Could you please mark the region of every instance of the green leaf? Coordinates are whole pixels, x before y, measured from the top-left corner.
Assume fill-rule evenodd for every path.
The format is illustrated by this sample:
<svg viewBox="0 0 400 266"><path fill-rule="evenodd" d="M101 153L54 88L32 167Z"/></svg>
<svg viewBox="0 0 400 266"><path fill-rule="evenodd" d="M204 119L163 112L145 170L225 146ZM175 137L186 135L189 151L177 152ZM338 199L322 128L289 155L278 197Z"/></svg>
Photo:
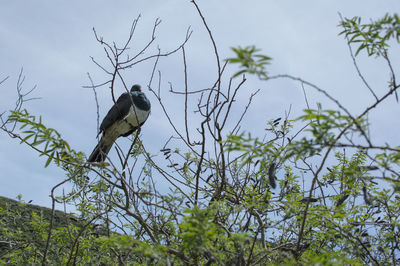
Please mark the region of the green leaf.
<svg viewBox="0 0 400 266"><path fill-rule="evenodd" d="M46 169L51 162L53 158L55 151L53 151L48 157L48 158L45 164L45 167Z"/></svg>

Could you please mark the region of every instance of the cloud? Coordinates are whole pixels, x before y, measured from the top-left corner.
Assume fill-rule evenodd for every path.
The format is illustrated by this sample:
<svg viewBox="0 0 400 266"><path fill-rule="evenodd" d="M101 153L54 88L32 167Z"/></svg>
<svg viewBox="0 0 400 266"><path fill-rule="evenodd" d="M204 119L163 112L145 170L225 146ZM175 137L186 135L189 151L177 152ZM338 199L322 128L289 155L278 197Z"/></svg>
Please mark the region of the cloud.
<svg viewBox="0 0 400 266"><path fill-rule="evenodd" d="M136 51L149 40L154 21L159 16L162 20L152 52L157 50L157 44L164 51L172 49L183 41L189 25L194 32L187 46L189 85L192 90L210 87L216 78L214 53L206 30L190 1L123 1L84 1L78 2L42 1L38 2L24 1L13 1L3 4L0 14L0 57L2 61L0 68L0 76L11 75L10 81L0 87L4 97L0 101L0 107L9 106L15 98L14 83L20 68L24 67L28 87L38 84L37 94L44 98L28 105L33 114L41 114L48 125L59 130L75 149L89 153L96 142L96 112L92 90L81 88L89 83L86 73L90 72L96 83L107 80L106 75L91 62L89 55L102 62L107 61L103 50L93 37L92 26L107 40L115 40L119 45L126 39L132 22L138 15L142 16L133 40ZM354 106L371 99L355 74L345 41L338 35L338 11L347 16L361 15L366 18L379 17L386 12L399 9L399 1L387 1L383 4L376 1L253 1L249 2L221 0L198 3L213 33L222 59L233 55L228 47L240 45L257 45L266 54L273 58L273 63L270 67L270 73L287 73L303 77L330 91L352 109L357 110ZM48 188L54 183L45 178L54 174L53 170L43 169L36 156L22 157L25 161L21 163L21 154L30 148L18 144L6 135L1 133L2 152L1 163L8 167L7 177L0 179L1 193L18 194L20 190L27 199L41 200L48 195ZM247 101L245 95L257 89L261 90L249 112L253 112L246 120L246 124L261 128L264 122L283 114L292 105L293 110L300 112L305 106L300 85L289 81L260 82L250 77L238 105L238 113ZM162 93L171 115L182 118L182 97L168 93L170 81L178 91L183 89L182 53L170 57L161 58L159 68L162 74ZM154 104L152 114L143 131L143 140L152 152L156 152L172 132L168 125L154 96L149 95ZM150 79L151 63L136 66L123 74L129 82L145 85ZM112 104L108 88L97 89L101 111L101 118ZM382 69L376 69L376 62L368 62L363 70L373 75L372 83L386 72ZM325 101L319 94L307 89L310 102ZM16 186L9 180L16 180L22 184ZM124 89L119 85L117 95ZM384 121L382 114L375 118ZM31 183L35 183L35 189L30 189ZM154 144L154 138L161 142Z"/></svg>

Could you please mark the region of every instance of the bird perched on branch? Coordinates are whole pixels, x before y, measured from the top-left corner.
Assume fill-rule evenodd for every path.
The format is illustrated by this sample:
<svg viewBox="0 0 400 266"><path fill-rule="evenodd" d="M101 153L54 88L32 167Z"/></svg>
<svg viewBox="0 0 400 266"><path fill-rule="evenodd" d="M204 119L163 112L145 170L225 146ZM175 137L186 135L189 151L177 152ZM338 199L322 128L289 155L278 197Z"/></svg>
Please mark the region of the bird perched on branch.
<svg viewBox="0 0 400 266"><path fill-rule="evenodd" d="M99 142L89 157L88 162L103 162L105 159L116 139L121 136L126 137L134 132L145 123L150 113L151 106L150 102L142 91L140 85L133 85L129 93L127 92L122 94L117 101L108 112L101 124L99 134L102 133L102 136Z"/></svg>

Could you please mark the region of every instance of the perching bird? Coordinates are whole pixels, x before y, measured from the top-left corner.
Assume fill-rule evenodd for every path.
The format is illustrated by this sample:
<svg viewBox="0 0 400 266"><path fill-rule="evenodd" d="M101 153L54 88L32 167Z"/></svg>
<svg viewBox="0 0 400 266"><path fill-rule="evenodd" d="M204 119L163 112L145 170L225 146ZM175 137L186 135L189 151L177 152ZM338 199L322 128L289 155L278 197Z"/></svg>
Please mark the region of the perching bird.
<svg viewBox="0 0 400 266"><path fill-rule="evenodd" d="M88 162L103 162L105 159L116 139L121 136L126 137L130 135L145 123L150 113L151 104L141 89L140 85L133 85L131 89L130 93L123 93L118 99L114 106L110 109L100 125L100 130L99 134L102 133L102 136L99 142L89 157Z"/></svg>

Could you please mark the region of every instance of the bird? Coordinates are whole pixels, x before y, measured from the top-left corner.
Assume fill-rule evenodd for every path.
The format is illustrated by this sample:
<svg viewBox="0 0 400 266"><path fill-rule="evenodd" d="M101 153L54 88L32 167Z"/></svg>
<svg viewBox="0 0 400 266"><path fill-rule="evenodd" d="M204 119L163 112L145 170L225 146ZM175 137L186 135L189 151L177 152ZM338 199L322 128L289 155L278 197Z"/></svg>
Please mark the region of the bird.
<svg viewBox="0 0 400 266"><path fill-rule="evenodd" d="M126 92L121 95L116 102L108 112L101 123L99 132L102 136L99 142L94 149L88 159L88 163L97 163L104 162L114 142L120 137L126 137L130 135L143 125L146 121L150 114L151 106L150 102L146 96L142 91L140 85L136 84L131 87L130 92Z"/></svg>

